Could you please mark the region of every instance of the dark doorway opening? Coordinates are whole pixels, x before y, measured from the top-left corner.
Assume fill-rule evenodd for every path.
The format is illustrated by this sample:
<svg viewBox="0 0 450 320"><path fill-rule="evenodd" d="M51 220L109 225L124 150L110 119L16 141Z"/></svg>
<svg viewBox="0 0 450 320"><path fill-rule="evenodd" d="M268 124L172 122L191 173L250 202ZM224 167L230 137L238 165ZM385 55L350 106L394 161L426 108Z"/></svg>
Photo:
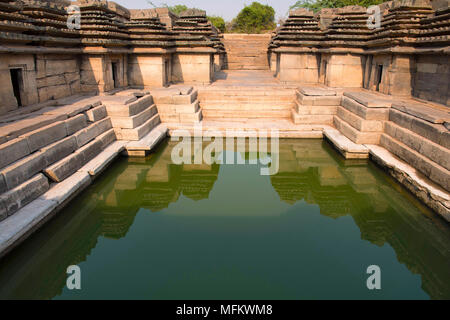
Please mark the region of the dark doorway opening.
<svg viewBox="0 0 450 320"><path fill-rule="evenodd" d="M380 85L382 81L383 69L383 65L377 65L377 72L376 87L376 91L379 91L380 89Z"/></svg>
<svg viewBox="0 0 450 320"><path fill-rule="evenodd" d="M112 62L112 76L113 78L114 88L118 88L119 87L118 78L118 63L116 62Z"/></svg>
<svg viewBox="0 0 450 320"><path fill-rule="evenodd" d="M10 69L10 72L13 90L14 95L17 101L17 103L19 107L23 106L21 97L21 93L23 90L23 80L22 69L18 68L14 68L16 69Z"/></svg>
<svg viewBox="0 0 450 320"><path fill-rule="evenodd" d="M165 72L164 83L165 81L164 86L169 86L170 82L169 84L169 79L170 71L169 64L168 60L164 60L164 68Z"/></svg>

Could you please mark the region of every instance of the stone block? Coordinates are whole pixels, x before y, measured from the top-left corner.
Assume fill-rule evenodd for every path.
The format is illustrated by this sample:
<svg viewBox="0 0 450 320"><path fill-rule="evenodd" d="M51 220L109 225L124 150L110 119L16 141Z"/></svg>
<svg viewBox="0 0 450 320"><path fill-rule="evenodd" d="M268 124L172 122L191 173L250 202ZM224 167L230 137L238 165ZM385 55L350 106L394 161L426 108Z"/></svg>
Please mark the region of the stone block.
<svg viewBox="0 0 450 320"><path fill-rule="evenodd" d="M77 153L81 155L83 159L83 165L90 161L91 160L96 156L101 153L102 149L103 143L101 140L97 139L76 151L75 153Z"/></svg>
<svg viewBox="0 0 450 320"><path fill-rule="evenodd" d="M76 172L68 178L62 182L55 185L48 191L39 198L41 199L54 201L60 204L64 203L75 195L81 190L90 185L91 179L88 173L84 172Z"/></svg>
<svg viewBox="0 0 450 320"><path fill-rule="evenodd" d="M101 134L112 128L112 123L110 118L109 117L95 123L99 131L99 134Z"/></svg>
<svg viewBox="0 0 450 320"><path fill-rule="evenodd" d="M30 150L28 146L27 140L23 138L17 138L3 144L0 144L0 169L30 154Z"/></svg>
<svg viewBox="0 0 450 320"><path fill-rule="evenodd" d="M0 175L0 194L1 194L7 191L7 187L5 179L3 175L1 173Z"/></svg>
<svg viewBox="0 0 450 320"><path fill-rule="evenodd" d="M45 175L55 182L61 182L74 173L80 168L81 168L84 163L84 159L82 154L74 153L50 166L44 170Z"/></svg>
<svg viewBox="0 0 450 320"><path fill-rule="evenodd" d="M46 163L45 154L41 152L36 152L4 168L1 172L5 179L7 186L9 190L23 183L27 180L41 171L46 167Z"/></svg>
<svg viewBox="0 0 450 320"><path fill-rule="evenodd" d="M31 179L9 191L0 196L1 199L5 206L9 216L13 214L21 208L25 206L46 192L49 188L49 184L47 179L43 174L39 174Z"/></svg>
<svg viewBox="0 0 450 320"><path fill-rule="evenodd" d="M76 138L73 136L71 136L56 142L40 150L45 154L46 164L48 165L52 164L58 161L74 152L78 147Z"/></svg>
<svg viewBox="0 0 450 320"><path fill-rule="evenodd" d="M66 126L64 122L56 122L58 123L51 124L28 133L21 136L23 138L27 140L30 151L31 153L37 150L63 138L67 136Z"/></svg>
<svg viewBox="0 0 450 320"><path fill-rule="evenodd" d="M102 143L102 149L104 149L112 143L117 140L116 135L114 129L111 129L109 130L97 137L97 139L101 141Z"/></svg>
<svg viewBox="0 0 450 320"><path fill-rule="evenodd" d="M77 147L80 148L96 138L97 136L101 134L99 128L96 124L91 124L91 125L82 130L79 131L74 134L74 136L76 139L77 143Z"/></svg>
<svg viewBox="0 0 450 320"><path fill-rule="evenodd" d="M105 118L107 115L106 107L102 105L86 111L86 115L89 122L96 122L101 120Z"/></svg>
<svg viewBox="0 0 450 320"><path fill-rule="evenodd" d="M85 115L84 114L80 114L76 116L65 121L64 122L66 126L67 134L69 136L81 130L87 126L87 120Z"/></svg>

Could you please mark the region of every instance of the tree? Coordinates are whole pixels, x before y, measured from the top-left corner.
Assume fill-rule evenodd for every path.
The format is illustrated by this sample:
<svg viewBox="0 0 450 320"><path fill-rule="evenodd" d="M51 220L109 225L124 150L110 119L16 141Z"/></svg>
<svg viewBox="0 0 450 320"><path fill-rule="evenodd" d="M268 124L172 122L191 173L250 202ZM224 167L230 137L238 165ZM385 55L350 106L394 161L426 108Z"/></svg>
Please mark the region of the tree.
<svg viewBox="0 0 450 320"><path fill-rule="evenodd" d="M298 0L294 5L290 7L290 9L301 8L305 8L315 11L313 12L317 12L324 8L338 8L353 5L359 5L364 7L368 7L372 5L376 5L385 1L383 0Z"/></svg>
<svg viewBox="0 0 450 320"><path fill-rule="evenodd" d="M218 16L208 16L208 20L221 32L224 33L226 30L226 25L225 21L222 17Z"/></svg>
<svg viewBox="0 0 450 320"><path fill-rule="evenodd" d="M263 31L272 30L276 28L275 19L275 10L271 7L267 5L263 5L257 2L253 2L250 6L245 6L244 8L233 21L233 31L241 33L260 33Z"/></svg>
<svg viewBox="0 0 450 320"><path fill-rule="evenodd" d="M183 12L189 9L186 5L176 5L174 6L168 6L169 10L174 13L174 14L179 15Z"/></svg>

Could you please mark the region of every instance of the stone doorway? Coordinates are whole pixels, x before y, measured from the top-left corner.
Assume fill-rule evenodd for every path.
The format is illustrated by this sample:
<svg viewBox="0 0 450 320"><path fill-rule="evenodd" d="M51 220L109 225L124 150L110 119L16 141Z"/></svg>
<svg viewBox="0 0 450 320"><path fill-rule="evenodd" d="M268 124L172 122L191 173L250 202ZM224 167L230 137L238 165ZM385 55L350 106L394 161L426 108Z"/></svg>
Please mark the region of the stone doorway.
<svg viewBox="0 0 450 320"><path fill-rule="evenodd" d="M22 100L22 96L21 95L23 91L23 70L20 68L14 68L10 70L11 79L13 90L14 95L17 101L17 105L20 107L23 106Z"/></svg>

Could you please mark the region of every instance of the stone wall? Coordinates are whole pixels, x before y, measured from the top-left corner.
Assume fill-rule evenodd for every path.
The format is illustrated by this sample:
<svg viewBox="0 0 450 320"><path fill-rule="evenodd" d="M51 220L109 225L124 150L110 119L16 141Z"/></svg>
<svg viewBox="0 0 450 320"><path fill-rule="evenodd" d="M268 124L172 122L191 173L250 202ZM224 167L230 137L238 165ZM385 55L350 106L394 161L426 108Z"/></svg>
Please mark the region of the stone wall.
<svg viewBox="0 0 450 320"><path fill-rule="evenodd" d="M181 53L177 53L172 56L172 82L177 83L204 84L210 84L213 78L214 66L214 59L212 54Z"/></svg>
<svg viewBox="0 0 450 320"><path fill-rule="evenodd" d="M419 55L416 60L416 71L414 81L413 95L419 98L438 102L450 106L450 59L448 55Z"/></svg>

